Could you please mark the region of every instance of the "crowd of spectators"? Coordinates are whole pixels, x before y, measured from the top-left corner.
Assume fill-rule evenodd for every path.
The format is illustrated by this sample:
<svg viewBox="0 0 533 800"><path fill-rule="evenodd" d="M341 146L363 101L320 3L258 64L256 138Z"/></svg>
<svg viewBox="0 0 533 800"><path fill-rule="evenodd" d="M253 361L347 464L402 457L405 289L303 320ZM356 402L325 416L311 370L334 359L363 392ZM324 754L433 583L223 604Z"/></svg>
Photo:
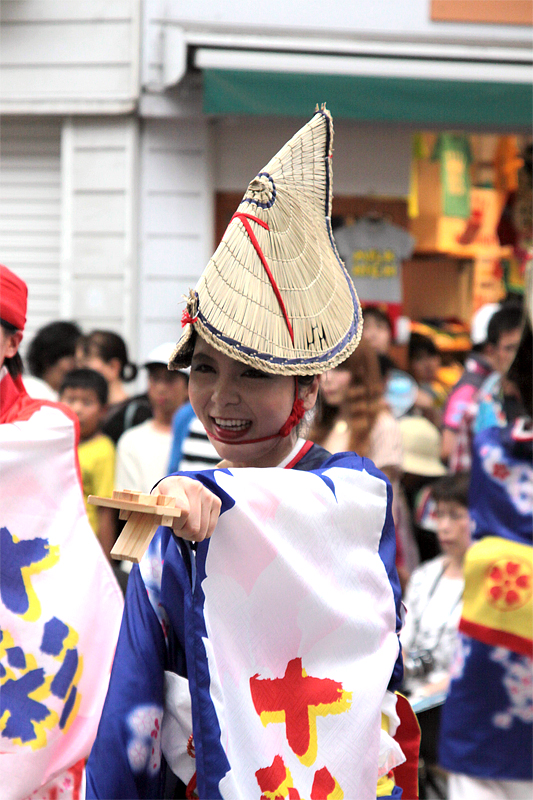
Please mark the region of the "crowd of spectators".
<svg viewBox="0 0 533 800"><path fill-rule="evenodd" d="M523 393L506 375L516 356L522 332L522 308L514 302L482 310L473 324L473 351L444 371L441 353L432 338L413 332L405 352L404 370L399 368L391 354L393 329L385 311L374 307L366 309L362 343L343 364L321 377L319 409L307 423L311 439L333 453L351 450L372 460L388 477L394 490L393 512L397 539L397 567L404 594L406 621L402 636L405 671L404 690L418 713L422 731L421 762L421 796L448 797L446 774L439 766L438 742L441 710L449 688L464 594L463 564L472 539L471 471L475 435L495 426L500 431L527 415ZM146 390L130 396L124 385L137 378L138 368L130 361L125 341L114 331L96 330L84 335L74 322L54 322L39 331L27 349L24 383L31 396L62 401L76 413L80 427L79 455L85 498L90 494L110 495L115 488L149 492L162 475L180 470L211 468L220 460L188 401L188 371L168 371L173 342L155 347L143 364ZM86 506L91 524L108 558L121 526L114 510ZM456 781L453 800L467 796ZM124 589L127 574L118 578ZM457 379L452 386L449 374Z"/></svg>

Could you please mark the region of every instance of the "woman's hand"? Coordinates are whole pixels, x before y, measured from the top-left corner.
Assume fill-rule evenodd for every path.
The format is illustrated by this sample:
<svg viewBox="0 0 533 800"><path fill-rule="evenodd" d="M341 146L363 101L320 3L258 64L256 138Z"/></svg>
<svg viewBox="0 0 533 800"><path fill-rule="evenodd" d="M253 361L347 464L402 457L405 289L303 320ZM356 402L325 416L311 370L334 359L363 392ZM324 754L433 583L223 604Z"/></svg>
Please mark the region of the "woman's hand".
<svg viewBox="0 0 533 800"><path fill-rule="evenodd" d="M200 542L212 535L220 514L221 502L219 498L197 480L179 476L172 476L164 479L154 488L153 493L172 496L176 498L176 507L181 508L182 512L181 516L175 519L172 526L174 532L180 537L190 541Z"/></svg>

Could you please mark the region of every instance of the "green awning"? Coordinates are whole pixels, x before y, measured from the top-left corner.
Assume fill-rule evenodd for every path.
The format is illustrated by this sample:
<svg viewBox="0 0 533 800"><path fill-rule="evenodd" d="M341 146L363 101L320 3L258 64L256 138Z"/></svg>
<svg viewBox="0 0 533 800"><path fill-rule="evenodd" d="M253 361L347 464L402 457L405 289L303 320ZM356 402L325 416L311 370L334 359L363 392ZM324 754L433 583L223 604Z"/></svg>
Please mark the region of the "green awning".
<svg viewBox="0 0 533 800"><path fill-rule="evenodd" d="M532 86L524 83L477 82L298 73L204 69L204 113L209 114L296 116L308 117L317 103L326 103L334 118L439 125L446 127L475 126L491 129L531 130L533 117Z"/></svg>

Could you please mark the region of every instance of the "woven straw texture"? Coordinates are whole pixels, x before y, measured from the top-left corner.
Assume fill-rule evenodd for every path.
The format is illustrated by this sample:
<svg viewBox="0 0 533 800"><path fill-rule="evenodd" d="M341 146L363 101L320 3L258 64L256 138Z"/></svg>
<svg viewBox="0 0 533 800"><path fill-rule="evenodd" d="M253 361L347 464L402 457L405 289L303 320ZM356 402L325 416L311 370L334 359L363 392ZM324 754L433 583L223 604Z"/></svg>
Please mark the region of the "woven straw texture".
<svg viewBox="0 0 533 800"><path fill-rule="evenodd" d="M294 136L251 182L215 253L208 264L188 302L188 312L193 321L187 325L170 362L172 369L190 364L190 338L193 327L199 335L225 354L268 372L291 375L320 373L343 362L357 345L361 334L362 316L356 292L336 250L330 225L332 175L331 162L333 127L330 113L324 107Z"/></svg>

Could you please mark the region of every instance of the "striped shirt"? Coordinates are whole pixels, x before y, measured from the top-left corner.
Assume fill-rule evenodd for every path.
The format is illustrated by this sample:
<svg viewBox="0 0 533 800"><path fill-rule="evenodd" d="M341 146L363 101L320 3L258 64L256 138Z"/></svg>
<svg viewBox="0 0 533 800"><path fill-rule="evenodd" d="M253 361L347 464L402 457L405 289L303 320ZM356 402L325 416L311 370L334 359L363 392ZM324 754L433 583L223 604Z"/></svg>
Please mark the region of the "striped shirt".
<svg viewBox="0 0 533 800"><path fill-rule="evenodd" d="M210 441L201 422L194 416L190 423L188 431L183 441L181 453L181 459L179 463L179 471L197 471L205 469L211 469L219 463L221 458Z"/></svg>

